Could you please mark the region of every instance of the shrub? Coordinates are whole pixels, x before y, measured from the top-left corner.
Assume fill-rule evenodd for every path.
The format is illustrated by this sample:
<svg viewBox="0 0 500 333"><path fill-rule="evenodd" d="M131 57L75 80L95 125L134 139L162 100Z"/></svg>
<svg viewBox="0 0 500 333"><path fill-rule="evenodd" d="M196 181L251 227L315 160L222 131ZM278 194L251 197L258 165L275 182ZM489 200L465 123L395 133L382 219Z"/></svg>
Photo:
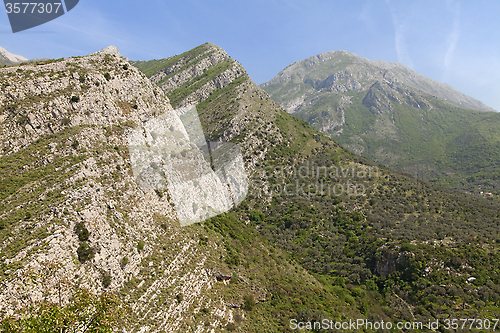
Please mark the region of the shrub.
<svg viewBox="0 0 500 333"><path fill-rule="evenodd" d="M95 250L91 247L90 247L86 241L83 241L77 250L78 258L81 263L83 263L93 258L95 254Z"/></svg>
<svg viewBox="0 0 500 333"><path fill-rule="evenodd" d="M73 141L71 145L73 149L78 149L76 148L80 145L79 144L78 140L74 140L76 141Z"/></svg>
<svg viewBox="0 0 500 333"><path fill-rule="evenodd" d="M241 314L237 313L234 316L234 318L235 322L240 323L243 321L243 316L242 318Z"/></svg>
<svg viewBox="0 0 500 333"><path fill-rule="evenodd" d="M27 124L28 120L28 117L24 115L20 115L22 116L19 116L16 122L19 125L23 125Z"/></svg>
<svg viewBox="0 0 500 333"><path fill-rule="evenodd" d="M262 222L262 216L263 214L257 211L252 211L249 217L251 221L259 223Z"/></svg>
<svg viewBox="0 0 500 333"><path fill-rule="evenodd" d="M61 120L62 125L66 125L65 126L69 125L71 121L70 118L66 117Z"/></svg>
<svg viewBox="0 0 500 333"><path fill-rule="evenodd" d="M143 250L145 245L144 241L140 240L141 241L138 241L137 247L138 251L142 251Z"/></svg>
<svg viewBox="0 0 500 333"><path fill-rule="evenodd" d="M72 96L71 98L71 102L75 102L76 103L80 101L80 97L78 96Z"/></svg>
<svg viewBox="0 0 500 333"><path fill-rule="evenodd" d="M208 242L209 240L207 236L204 236L200 235L199 240L199 244L203 246L204 245L208 245Z"/></svg>
<svg viewBox="0 0 500 333"><path fill-rule="evenodd" d="M102 283L105 288L108 288L111 284L112 278L110 273L108 272L104 272L102 276Z"/></svg>
<svg viewBox="0 0 500 333"><path fill-rule="evenodd" d="M104 74L104 78L108 81L112 80L111 79L111 75L107 72L105 73Z"/></svg>
<svg viewBox="0 0 500 333"><path fill-rule="evenodd" d="M120 260L120 265L122 268L123 269L129 262L129 261L128 257L122 257L121 262Z"/></svg>
<svg viewBox="0 0 500 333"><path fill-rule="evenodd" d="M85 226L83 222L77 222L74 229L75 234L76 234L81 242L84 242L88 240L89 238L89 232Z"/></svg>
<svg viewBox="0 0 500 333"><path fill-rule="evenodd" d="M244 298L244 300L243 309L247 311L251 311L255 308L256 304L255 300L253 295L249 294L247 294Z"/></svg>
<svg viewBox="0 0 500 333"><path fill-rule="evenodd" d="M108 293L104 293L99 296L93 294L85 289L77 288L75 295L71 297L65 305L49 302L45 300L30 304L19 310L19 317L7 316L0 321L0 332L82 332L82 327L85 327L87 332L104 332L123 331L124 327L128 324L128 317L131 309L126 305L122 303L115 295Z"/></svg>
<svg viewBox="0 0 500 333"><path fill-rule="evenodd" d="M183 295L181 294L177 294L175 298L176 298L177 302L179 303L183 301Z"/></svg>

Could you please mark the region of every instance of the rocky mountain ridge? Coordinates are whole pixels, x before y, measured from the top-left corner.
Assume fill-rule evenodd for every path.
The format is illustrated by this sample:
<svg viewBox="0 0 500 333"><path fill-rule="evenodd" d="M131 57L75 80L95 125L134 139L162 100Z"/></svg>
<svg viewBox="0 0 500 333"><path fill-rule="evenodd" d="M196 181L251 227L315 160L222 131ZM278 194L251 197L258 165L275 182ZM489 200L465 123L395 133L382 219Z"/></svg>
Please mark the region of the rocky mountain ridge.
<svg viewBox="0 0 500 333"><path fill-rule="evenodd" d="M184 126L181 109L174 109L165 93L116 52L115 47L88 56L38 62L0 69L0 84L4 92L0 98L0 198L2 202L0 213L0 281L4 287L0 295L0 313L5 316L42 299L66 305L75 287L85 287L93 293L115 292L132 311L127 332L214 332L239 325L243 321L256 332L261 325L270 325L258 314L266 312L273 288L301 281L299 291L312 289L329 300L334 299L311 275L260 236L249 223L248 212L236 219L234 212L181 228L175 201L168 189L142 186L135 173L129 139L131 134L144 132L145 146L152 146L160 132L153 129L155 119L165 119L161 131L175 134L177 146L186 145L188 132ZM173 68L179 68L185 81L168 92L177 99L177 105L187 105L185 98L196 102L206 139L217 144L232 142L239 145L248 176L263 202L269 201L269 181L255 170L274 148L285 140L294 148L292 136L279 122L291 128L303 125L283 120L279 107L249 79L242 67L215 46L205 45L188 54L208 52L213 58L198 57L199 63L214 61L205 67L201 75L187 77L189 73L200 73L200 68L191 63L186 67L185 55L172 59ZM252 313L256 303L261 304L259 312ZM349 311L344 303L338 303L339 309ZM245 229L246 237L234 236Z"/></svg>
<svg viewBox="0 0 500 333"><path fill-rule="evenodd" d="M179 55L164 59L131 63L116 55L116 49L87 56L41 62L0 69L0 85L5 92L0 101L0 281L1 317L44 299L51 301L55 307L68 305L73 289L84 286L97 295L110 291L119 296L122 308L129 308L128 323L119 328L125 332L288 332L291 318L309 321L361 318L380 320L427 320L451 314L456 318L499 316L496 302L500 297L498 260L496 248L500 218L494 202L444 190L352 154L301 120L286 113L247 76L243 68L215 45L208 43ZM186 174L214 176L219 168L217 147L239 146L244 169L227 177L246 175L249 185L247 196L229 211L181 228L176 192L157 184L176 184L182 179L192 198L204 197L202 181L179 177ZM366 100L382 115L393 115L380 106L394 101L381 95L389 86L374 86ZM340 98L348 125L350 106L362 103L356 96ZM392 97L411 100L425 108L416 96L400 91ZM185 208L195 213L202 207L187 198ZM156 85L146 77L161 76ZM168 168L182 160L181 168Z"/></svg>
<svg viewBox="0 0 500 333"><path fill-rule="evenodd" d="M138 187L130 165L128 134L159 115L168 115L171 119L168 125L180 131L182 124L163 92L136 69L112 53L104 51L88 56L41 62L0 69L1 95L0 141L2 179L1 190L2 201L0 251L3 290L1 296L1 313L11 313L22 303L44 299L64 301L71 295L71 287L56 293L60 282L83 286L96 293L107 290L125 293L125 299L134 311L133 331L171 331L188 330L187 319L207 306L216 314L208 325L197 323L193 330L199 332L226 325L235 311L228 307L225 300L220 293L216 271L227 271L227 265L219 262L226 252L215 234L205 231L200 225L189 229L179 227L172 201L164 191ZM82 238L76 230L87 230L88 236ZM30 280L32 273L40 278Z"/></svg>
<svg viewBox="0 0 500 333"><path fill-rule="evenodd" d="M484 192L500 194L500 184L495 173L496 166L500 165L500 157L495 153L498 149L498 137L491 134L500 122L499 114L482 103L453 89L448 85L424 77L400 64L365 59L345 51L332 51L291 64L270 81L260 85L272 98L288 112L310 123L314 128L331 137L353 152L389 166L394 167L444 185L478 194ZM492 154L496 156L487 160L483 157ZM462 156L474 156L471 160Z"/></svg>

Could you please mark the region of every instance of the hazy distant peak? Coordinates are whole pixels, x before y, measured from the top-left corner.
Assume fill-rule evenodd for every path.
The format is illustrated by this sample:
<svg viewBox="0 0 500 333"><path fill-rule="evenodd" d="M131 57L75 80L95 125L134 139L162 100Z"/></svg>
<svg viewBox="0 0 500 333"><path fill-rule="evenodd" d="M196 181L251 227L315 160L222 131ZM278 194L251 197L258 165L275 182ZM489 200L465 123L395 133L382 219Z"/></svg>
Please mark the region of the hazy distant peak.
<svg viewBox="0 0 500 333"><path fill-rule="evenodd" d="M8 60L14 63L18 63L26 61L28 61L28 59L22 56L13 54L9 52L5 49L1 47L0 48L0 54Z"/></svg>

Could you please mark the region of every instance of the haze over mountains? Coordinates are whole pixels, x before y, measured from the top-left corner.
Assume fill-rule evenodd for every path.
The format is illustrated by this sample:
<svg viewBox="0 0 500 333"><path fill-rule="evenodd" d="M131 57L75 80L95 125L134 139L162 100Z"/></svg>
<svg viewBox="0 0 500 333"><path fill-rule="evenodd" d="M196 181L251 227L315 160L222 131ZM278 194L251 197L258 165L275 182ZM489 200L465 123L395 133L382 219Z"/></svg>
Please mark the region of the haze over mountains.
<svg viewBox="0 0 500 333"><path fill-rule="evenodd" d="M270 81L260 86L289 113L309 122L312 126L354 152L384 164L398 168L441 184L476 193L493 192L500 194L498 167L500 163L498 130L500 123L500 114L482 103L455 90L451 86L424 77L400 64L368 60L343 50L325 53L291 64Z"/></svg>

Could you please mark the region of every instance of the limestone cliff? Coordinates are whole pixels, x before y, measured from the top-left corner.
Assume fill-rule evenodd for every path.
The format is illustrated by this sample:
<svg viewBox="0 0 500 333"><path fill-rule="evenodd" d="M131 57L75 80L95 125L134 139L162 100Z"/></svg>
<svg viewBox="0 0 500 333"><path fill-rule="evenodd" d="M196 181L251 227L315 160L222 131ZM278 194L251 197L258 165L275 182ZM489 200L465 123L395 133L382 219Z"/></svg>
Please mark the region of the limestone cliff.
<svg viewBox="0 0 500 333"><path fill-rule="evenodd" d="M239 300L223 298L214 271L228 270L224 261L226 251L218 235L205 230L200 224L181 229L174 206L175 201L166 190L141 187L132 170L129 149L129 137L134 132L150 133L146 125L159 117L163 117L165 126L186 134L177 139L179 145L188 138L179 116L174 111L163 91L154 84L110 48L88 56L34 63L0 69L0 171L1 175L0 244L0 313L11 313L18 307L44 298L64 302L72 293L72 286L81 285L96 293L107 290L121 293L134 312L132 331L193 331L200 332L216 330L233 320L233 309L227 307L226 302ZM206 321L193 321L194 316L204 308L210 309ZM82 229L88 230L88 236L80 236Z"/></svg>

